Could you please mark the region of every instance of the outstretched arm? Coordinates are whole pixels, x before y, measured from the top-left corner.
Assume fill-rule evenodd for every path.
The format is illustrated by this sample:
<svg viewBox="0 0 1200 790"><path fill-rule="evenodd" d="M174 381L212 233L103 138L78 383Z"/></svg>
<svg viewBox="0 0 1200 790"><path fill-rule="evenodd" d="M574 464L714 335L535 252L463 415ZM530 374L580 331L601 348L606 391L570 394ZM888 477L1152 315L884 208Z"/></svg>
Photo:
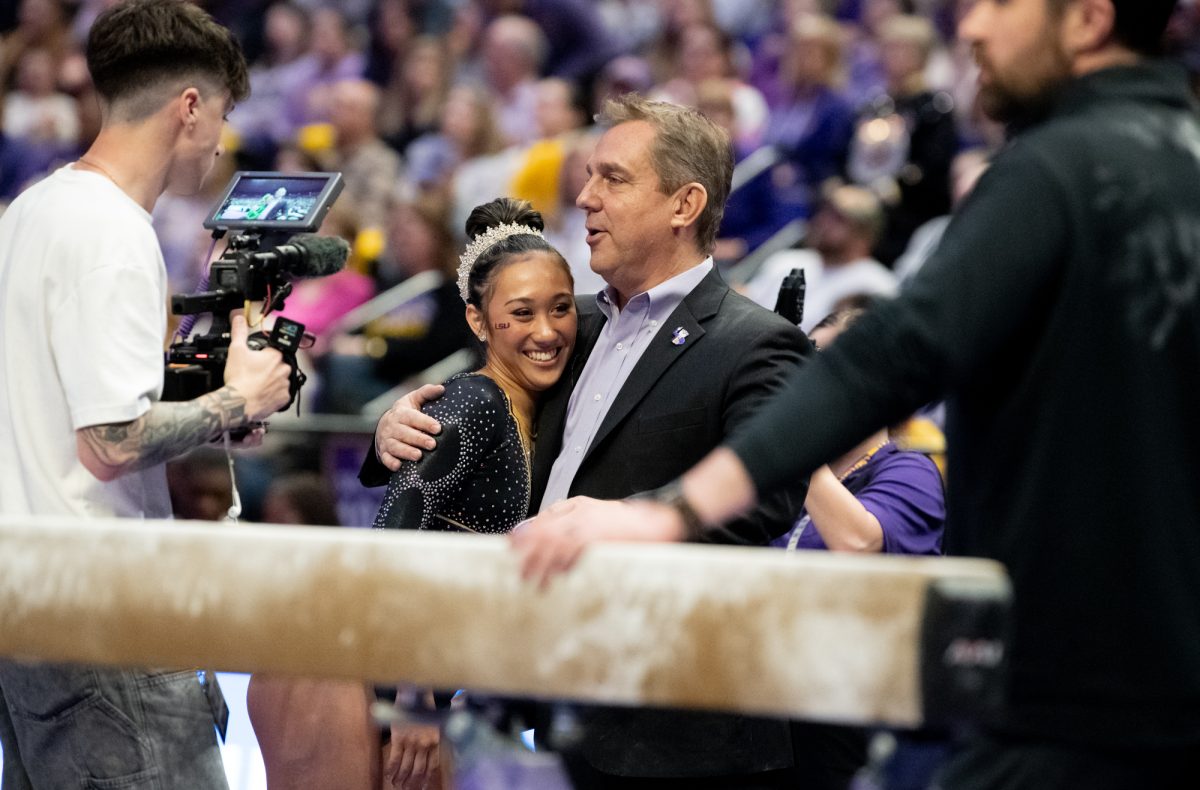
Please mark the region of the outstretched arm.
<svg viewBox="0 0 1200 790"><path fill-rule="evenodd" d="M84 466L101 481L109 482L125 474L165 462L217 437L224 431L245 424L245 399L233 388L226 387L191 401L174 403L156 403L143 416L126 423L92 426L76 430L77 454Z"/></svg>
<svg viewBox="0 0 1200 790"><path fill-rule="evenodd" d="M784 391L758 410L753 419L681 478L683 495L697 523L690 531L710 530L753 507L759 497L847 451L869 431L898 420L952 386L969 382L1036 322L1061 271L1068 226L1062 188L1045 163L1031 156L1011 153L985 176L947 233L934 257L899 298L878 306L840 336L837 343L794 375ZM552 520L539 517L530 534L513 536L522 552L524 575L540 580L571 565L587 543L597 540L683 540L689 530L679 511L661 504L583 502ZM1047 194L1047 201L1029 201L1029 194ZM571 539L545 534L559 529Z"/></svg>
<svg viewBox="0 0 1200 790"><path fill-rule="evenodd" d="M188 402L155 402L146 413L129 422L82 427L76 431L77 454L82 464L98 479L107 482L126 474L164 462L218 437L225 431L261 421L288 402L290 370L276 349L251 350L246 343L248 331L244 317L239 314L232 316L230 349L226 367L226 386Z"/></svg>
<svg viewBox="0 0 1200 790"><path fill-rule="evenodd" d="M648 499L600 500L584 497L575 497L555 504L545 510L534 520L522 524L510 534L510 540L521 556L522 576L544 588L552 577L571 568L589 544L601 541L637 542L676 542L700 538L732 517L749 511L756 502L755 489L743 465L729 448L719 447L681 478L682 496L690 508L695 522L690 524L680 509Z"/></svg>

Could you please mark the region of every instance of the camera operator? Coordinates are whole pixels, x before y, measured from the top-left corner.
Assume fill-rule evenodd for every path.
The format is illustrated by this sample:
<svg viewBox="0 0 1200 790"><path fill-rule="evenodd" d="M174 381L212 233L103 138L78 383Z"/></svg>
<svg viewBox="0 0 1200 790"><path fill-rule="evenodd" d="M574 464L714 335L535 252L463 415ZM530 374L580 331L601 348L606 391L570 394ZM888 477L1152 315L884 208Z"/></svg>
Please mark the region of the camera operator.
<svg viewBox="0 0 1200 790"><path fill-rule="evenodd" d="M196 6L176 0L129 0L102 13L89 34L86 59L102 103L103 128L86 154L20 195L0 220L0 509L4 514L152 518L171 516L163 463L232 429L255 424L289 401L289 369L276 349L250 350L244 317L234 316L224 387L188 402L162 403L167 277L149 214L162 192L196 193L221 153L220 139L225 114L249 92L245 61L232 35ZM224 708L217 688L200 680L196 671L150 672L0 661L0 739L4 743L4 790L35 787L222 788L227 786L212 725Z"/></svg>

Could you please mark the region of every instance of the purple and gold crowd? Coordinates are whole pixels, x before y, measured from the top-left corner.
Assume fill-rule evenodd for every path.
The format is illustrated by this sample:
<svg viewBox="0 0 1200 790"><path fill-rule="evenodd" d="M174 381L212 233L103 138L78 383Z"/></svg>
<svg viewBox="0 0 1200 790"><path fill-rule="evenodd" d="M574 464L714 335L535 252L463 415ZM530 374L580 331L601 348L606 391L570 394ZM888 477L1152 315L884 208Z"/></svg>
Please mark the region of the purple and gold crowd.
<svg viewBox="0 0 1200 790"><path fill-rule="evenodd" d="M153 212L174 293L195 289L209 242L201 223L234 170L339 170L347 186L322 230L351 239L354 251L345 273L301 285L288 308L320 338L315 351L326 386L313 387L313 403L323 411L354 412L385 391L470 344L451 279L464 220L471 207L499 195L528 199L546 220L546 236L566 257L582 294L604 286L589 268L583 214L573 206L596 135L591 119L606 98L629 92L697 107L731 133L740 172L720 229L714 256L733 284L770 308L785 273L798 265L807 270L810 304L805 329L854 297L890 295L934 247L952 207L1003 140L1003 129L984 118L975 101L976 66L968 48L954 40L955 24L970 3L956 0L358 0L328 4L313 0L213 0L199 4L234 31L250 61L252 94L229 116L225 156L200 196L164 196ZM112 0L21 0L0 13L0 88L4 89L0 146L0 201L6 203L27 185L84 151L99 128L99 110L81 50L90 23ZM347 324L340 318L376 295L426 270L443 280L363 322ZM1200 3L1181 3L1169 35L1186 62L1200 72Z"/></svg>

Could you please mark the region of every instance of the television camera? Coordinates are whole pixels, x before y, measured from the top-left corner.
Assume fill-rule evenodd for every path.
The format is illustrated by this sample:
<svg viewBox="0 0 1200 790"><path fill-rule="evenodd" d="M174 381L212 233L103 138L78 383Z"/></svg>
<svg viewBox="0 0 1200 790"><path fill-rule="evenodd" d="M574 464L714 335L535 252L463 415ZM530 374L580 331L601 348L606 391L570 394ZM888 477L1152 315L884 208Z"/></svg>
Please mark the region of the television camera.
<svg viewBox="0 0 1200 790"><path fill-rule="evenodd" d="M167 350L163 401L190 400L222 387L231 336L229 312L261 301L263 317L282 308L295 280L332 274L343 268L350 252L344 239L313 235L344 186L341 173L313 173L237 172L203 225L219 240L228 232L234 233L221 257L211 263L206 278L196 293L171 296L172 313L184 316L176 341ZM291 398L283 411L292 405L306 379L297 362L296 353L306 336L303 325L278 315L270 333L254 332L248 341L252 348L277 347L292 370L290 385ZM188 337L197 314L212 314L206 331Z"/></svg>

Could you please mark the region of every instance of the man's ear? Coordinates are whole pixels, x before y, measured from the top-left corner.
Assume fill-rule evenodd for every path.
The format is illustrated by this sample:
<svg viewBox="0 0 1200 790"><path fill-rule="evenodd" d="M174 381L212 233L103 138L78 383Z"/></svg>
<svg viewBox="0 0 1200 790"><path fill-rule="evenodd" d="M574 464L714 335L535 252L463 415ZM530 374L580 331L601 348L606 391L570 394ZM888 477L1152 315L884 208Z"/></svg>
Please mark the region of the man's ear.
<svg viewBox="0 0 1200 790"><path fill-rule="evenodd" d="M194 87L188 87L178 94L175 101L179 121L184 128L190 131L194 129L199 117L200 109L203 99L198 89Z"/></svg>
<svg viewBox="0 0 1200 790"><path fill-rule="evenodd" d="M1064 6L1060 29L1060 41L1064 51L1070 56L1095 52L1115 42L1113 35L1115 20L1115 10L1112 0L1074 0Z"/></svg>
<svg viewBox="0 0 1200 790"><path fill-rule="evenodd" d="M671 228L682 229L695 224L708 202L707 190L697 182L691 182L679 188L674 195L673 211L671 219Z"/></svg>

